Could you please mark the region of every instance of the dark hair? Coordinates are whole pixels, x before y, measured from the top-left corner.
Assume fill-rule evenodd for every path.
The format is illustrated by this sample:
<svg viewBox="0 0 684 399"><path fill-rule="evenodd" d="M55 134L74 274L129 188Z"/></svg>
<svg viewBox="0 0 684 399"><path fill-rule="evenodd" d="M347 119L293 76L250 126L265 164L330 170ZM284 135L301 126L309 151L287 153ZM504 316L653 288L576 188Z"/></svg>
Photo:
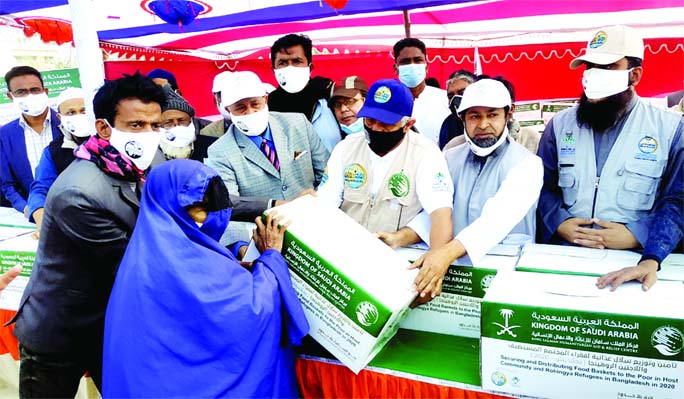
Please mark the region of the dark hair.
<svg viewBox="0 0 684 399"><path fill-rule="evenodd" d="M464 69L460 69L456 71L455 71L449 75L448 80L449 81L454 79L458 77L458 80L466 80L470 83L474 82L476 78L474 74L470 71Z"/></svg>
<svg viewBox="0 0 684 399"><path fill-rule="evenodd" d="M272 67L275 67L276 54L282 50L299 45L303 48L305 56L309 64L312 62L312 41L308 36L301 34L288 34L276 40L271 47L270 52Z"/></svg>
<svg viewBox="0 0 684 399"><path fill-rule="evenodd" d="M393 52L395 59L399 56L399 54L404 48L411 47L415 47L421 50L422 54L427 57L425 44L421 40L414 38L404 38L395 43L393 47Z"/></svg>
<svg viewBox="0 0 684 399"><path fill-rule="evenodd" d="M437 88L441 88L439 82L436 78L432 77L430 77L426 79L425 80L426 85L432 86Z"/></svg>
<svg viewBox="0 0 684 399"><path fill-rule="evenodd" d="M152 79L137 72L132 75L124 74L122 78L105 81L104 85L98 90L94 97L93 103L95 116L98 119L106 119L113 127L115 117L118 111L119 104L122 100L131 99L138 99L146 104L153 102L159 104L161 108L165 105L166 101L165 95L163 89L154 83Z"/></svg>
<svg viewBox="0 0 684 399"><path fill-rule="evenodd" d="M40 81L42 86L44 86L43 80L41 75L39 71L34 68L30 66L18 66L14 67L7 72L4 77L8 90L11 91L10 85L10 81L14 78L20 76L29 75L33 75L37 77Z"/></svg>
<svg viewBox="0 0 684 399"><path fill-rule="evenodd" d="M642 59L638 58L639 57L626 56L625 58L627 59L628 63L628 69L629 69L642 66Z"/></svg>

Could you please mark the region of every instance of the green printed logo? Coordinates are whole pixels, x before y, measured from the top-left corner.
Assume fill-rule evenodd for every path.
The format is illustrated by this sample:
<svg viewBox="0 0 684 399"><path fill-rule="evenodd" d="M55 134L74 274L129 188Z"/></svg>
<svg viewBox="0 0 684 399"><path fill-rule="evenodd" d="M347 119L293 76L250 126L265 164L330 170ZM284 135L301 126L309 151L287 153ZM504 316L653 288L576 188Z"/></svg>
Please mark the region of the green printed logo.
<svg viewBox="0 0 684 399"><path fill-rule="evenodd" d="M491 379L493 383L497 386L503 386L506 382L507 380L505 374L502 373L498 371L496 371L491 375Z"/></svg>
<svg viewBox="0 0 684 399"><path fill-rule="evenodd" d="M504 319L505 323L503 325L494 321L493 324L498 326L502 329L497 332L497 335L501 335L507 333L513 337L518 337L513 331L514 328L518 328L522 326L516 325L509 325L509 319L514 315L514 311L510 309L502 309L498 312Z"/></svg>
<svg viewBox="0 0 684 399"><path fill-rule="evenodd" d="M664 356L675 356L682 352L684 337L681 331L672 326L662 326L655 330L651 336L651 343L654 348Z"/></svg>
<svg viewBox="0 0 684 399"><path fill-rule="evenodd" d="M575 144L576 140L576 139L574 136L572 131L567 131L569 132L566 132L564 137L562 141L563 143L564 144L571 145Z"/></svg>
<svg viewBox="0 0 684 399"><path fill-rule="evenodd" d="M370 302L366 301L361 301L357 306L355 310L358 321L364 326L368 327L374 324L378 321L379 315L378 309L375 305Z"/></svg>
<svg viewBox="0 0 684 399"><path fill-rule="evenodd" d="M491 284L495 276L494 274L488 274L483 277L480 283L481 288L486 292Z"/></svg>
<svg viewBox="0 0 684 399"><path fill-rule="evenodd" d="M405 197L408 195L410 188L410 183L408 177L404 174L402 169L402 171L391 176L388 183L388 187L390 191L394 196L398 198Z"/></svg>

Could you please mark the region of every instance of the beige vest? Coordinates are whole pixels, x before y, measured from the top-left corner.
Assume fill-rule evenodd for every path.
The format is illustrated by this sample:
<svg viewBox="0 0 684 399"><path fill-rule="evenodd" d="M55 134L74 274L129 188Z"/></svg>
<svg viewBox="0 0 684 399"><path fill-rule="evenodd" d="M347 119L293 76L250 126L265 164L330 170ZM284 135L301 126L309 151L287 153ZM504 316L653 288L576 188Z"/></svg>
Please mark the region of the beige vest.
<svg viewBox="0 0 684 399"><path fill-rule="evenodd" d="M372 232L382 231L394 232L403 227L410 221L423 209L416 193L416 174L419 163L426 151L428 145L435 145L415 132L409 131L403 141L395 150L397 154L375 198L371 198L372 174L370 159L371 151L363 134L349 136L345 140L353 141L342 155L342 163L344 167L344 186L343 201L340 208L359 223Z"/></svg>

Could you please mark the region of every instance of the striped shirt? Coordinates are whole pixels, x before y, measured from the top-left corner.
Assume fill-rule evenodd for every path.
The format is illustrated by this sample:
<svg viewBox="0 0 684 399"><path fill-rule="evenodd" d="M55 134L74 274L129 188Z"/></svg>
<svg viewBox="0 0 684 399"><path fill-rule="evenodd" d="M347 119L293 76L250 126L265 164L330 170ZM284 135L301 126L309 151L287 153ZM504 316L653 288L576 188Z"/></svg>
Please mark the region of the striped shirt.
<svg viewBox="0 0 684 399"><path fill-rule="evenodd" d="M26 146L27 155L31 168L32 173L35 178L35 171L45 148L49 145L52 140L51 113L48 112L43 124L43 128L41 133L36 132L26 121L23 115L19 118L19 122L24 131L24 135Z"/></svg>

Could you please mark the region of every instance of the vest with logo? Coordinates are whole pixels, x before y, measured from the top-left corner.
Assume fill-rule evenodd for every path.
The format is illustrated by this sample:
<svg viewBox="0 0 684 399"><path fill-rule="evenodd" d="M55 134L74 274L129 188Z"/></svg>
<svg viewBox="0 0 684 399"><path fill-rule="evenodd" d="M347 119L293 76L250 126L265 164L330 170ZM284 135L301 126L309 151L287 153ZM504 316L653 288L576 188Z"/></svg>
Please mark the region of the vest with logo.
<svg viewBox="0 0 684 399"><path fill-rule="evenodd" d="M484 165L480 171L480 164L466 143L447 151L445 155L454 186L453 219L455 236L480 217L487 201L496 194L511 169L518 165L525 157L536 156L527 149L514 141L509 136L503 144L487 157ZM511 230L510 234L515 233L524 234L534 237L536 226L536 206L533 206L522 220ZM520 187L521 191L527 188Z"/></svg>
<svg viewBox="0 0 684 399"><path fill-rule="evenodd" d="M624 223L628 223L645 217L653 206L668 159L669 149L680 120L679 116L665 109L660 109L638 98L636 104L628 116L608 156L599 179L597 174L593 132L590 128L578 126L575 107L563 111L555 116L552 121L557 148L558 160L558 185L562 189L564 205L573 216L587 218L595 217L602 220Z"/></svg>
<svg viewBox="0 0 684 399"><path fill-rule="evenodd" d="M340 208L371 232L382 231L393 232L403 227L410 221L423 209L416 192L416 174L419 164L429 145L435 145L415 132L409 131L399 146L395 149L396 153L395 158L375 198L371 197L371 189L373 176L370 159L371 152L364 134L348 136L345 140L350 140L354 143L348 146L342 157L342 163L344 167L344 186L343 201Z"/></svg>

